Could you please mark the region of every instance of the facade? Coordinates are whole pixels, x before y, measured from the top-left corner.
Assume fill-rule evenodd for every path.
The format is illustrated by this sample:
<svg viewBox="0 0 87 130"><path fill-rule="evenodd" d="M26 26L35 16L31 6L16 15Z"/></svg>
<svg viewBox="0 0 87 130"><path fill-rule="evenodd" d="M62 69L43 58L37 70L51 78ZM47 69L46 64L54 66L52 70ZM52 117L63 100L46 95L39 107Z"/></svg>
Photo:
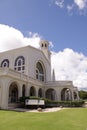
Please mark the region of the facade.
<svg viewBox="0 0 87 130"><path fill-rule="evenodd" d="M17 103L19 98L23 96L29 96L44 97L53 100L60 100L58 101L65 100L79 100L78 91L79 90L75 87L73 85L72 81L55 81L55 77L54 70L52 76L51 75L51 54L49 50L49 45L48 41L42 40L41 40L39 44L40 44L40 48L38 49L35 48L30 46L23 47L8 51L0 53L0 108L4 109L8 109L8 107L12 104Z"/></svg>

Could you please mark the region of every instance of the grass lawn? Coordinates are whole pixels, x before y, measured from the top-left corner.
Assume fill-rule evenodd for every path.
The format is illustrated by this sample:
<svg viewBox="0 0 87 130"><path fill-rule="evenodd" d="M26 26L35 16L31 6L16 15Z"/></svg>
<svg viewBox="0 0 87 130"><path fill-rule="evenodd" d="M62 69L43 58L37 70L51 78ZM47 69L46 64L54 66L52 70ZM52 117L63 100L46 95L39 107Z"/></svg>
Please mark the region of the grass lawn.
<svg viewBox="0 0 87 130"><path fill-rule="evenodd" d="M64 109L57 112L44 113L22 112L6 111L0 110L0 130L87 130L87 108L73 108L69 109Z"/></svg>

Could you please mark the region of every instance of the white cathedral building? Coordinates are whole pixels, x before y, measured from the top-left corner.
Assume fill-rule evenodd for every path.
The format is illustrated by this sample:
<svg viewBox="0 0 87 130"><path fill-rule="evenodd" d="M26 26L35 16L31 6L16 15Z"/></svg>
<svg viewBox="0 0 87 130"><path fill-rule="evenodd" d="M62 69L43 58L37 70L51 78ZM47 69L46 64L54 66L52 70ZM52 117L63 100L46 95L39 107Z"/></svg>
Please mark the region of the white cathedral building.
<svg viewBox="0 0 87 130"><path fill-rule="evenodd" d="M28 46L15 49L7 51L0 53L0 108L4 109L8 109L9 105L15 103L15 105L18 101L20 97L25 96L32 96L48 98L48 99L60 101L63 100L79 100L78 90L76 86L75 88L72 81L55 81L55 77L54 70L51 76L51 53L49 50L49 42L45 40L41 40L39 44L40 46L40 48L38 49L31 46Z"/></svg>

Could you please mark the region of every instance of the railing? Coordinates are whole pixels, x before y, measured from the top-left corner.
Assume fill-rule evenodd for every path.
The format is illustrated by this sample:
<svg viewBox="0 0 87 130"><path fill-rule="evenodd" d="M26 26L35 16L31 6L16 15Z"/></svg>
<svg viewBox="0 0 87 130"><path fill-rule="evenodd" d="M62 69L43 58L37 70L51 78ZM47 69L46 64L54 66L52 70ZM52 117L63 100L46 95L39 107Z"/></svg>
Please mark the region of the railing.
<svg viewBox="0 0 87 130"><path fill-rule="evenodd" d="M9 68L0 68L0 76L7 76L14 77L16 79L22 80L26 82L31 82L29 83L40 85L40 86L44 83L33 78L28 76L29 75L26 75L23 73L18 72Z"/></svg>
<svg viewBox="0 0 87 130"><path fill-rule="evenodd" d="M56 85L61 86L68 86L69 85L70 86L71 85L72 87L73 83L72 81L56 81L52 82L54 81L50 81L45 83L47 84L45 85L50 86L58 86Z"/></svg>

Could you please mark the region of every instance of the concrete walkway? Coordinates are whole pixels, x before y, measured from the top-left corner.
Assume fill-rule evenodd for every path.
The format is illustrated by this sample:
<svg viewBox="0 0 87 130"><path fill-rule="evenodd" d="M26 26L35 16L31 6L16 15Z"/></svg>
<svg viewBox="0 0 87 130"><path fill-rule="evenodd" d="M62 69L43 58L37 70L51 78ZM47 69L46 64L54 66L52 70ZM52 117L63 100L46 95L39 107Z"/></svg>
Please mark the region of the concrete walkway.
<svg viewBox="0 0 87 130"><path fill-rule="evenodd" d="M33 110L29 109L19 108L16 108L12 109L8 109L10 110L22 112L39 112L37 109L31 109ZM42 112L55 112L60 110L64 108L58 107L54 107L52 108L46 108L41 110L43 111L39 111Z"/></svg>

